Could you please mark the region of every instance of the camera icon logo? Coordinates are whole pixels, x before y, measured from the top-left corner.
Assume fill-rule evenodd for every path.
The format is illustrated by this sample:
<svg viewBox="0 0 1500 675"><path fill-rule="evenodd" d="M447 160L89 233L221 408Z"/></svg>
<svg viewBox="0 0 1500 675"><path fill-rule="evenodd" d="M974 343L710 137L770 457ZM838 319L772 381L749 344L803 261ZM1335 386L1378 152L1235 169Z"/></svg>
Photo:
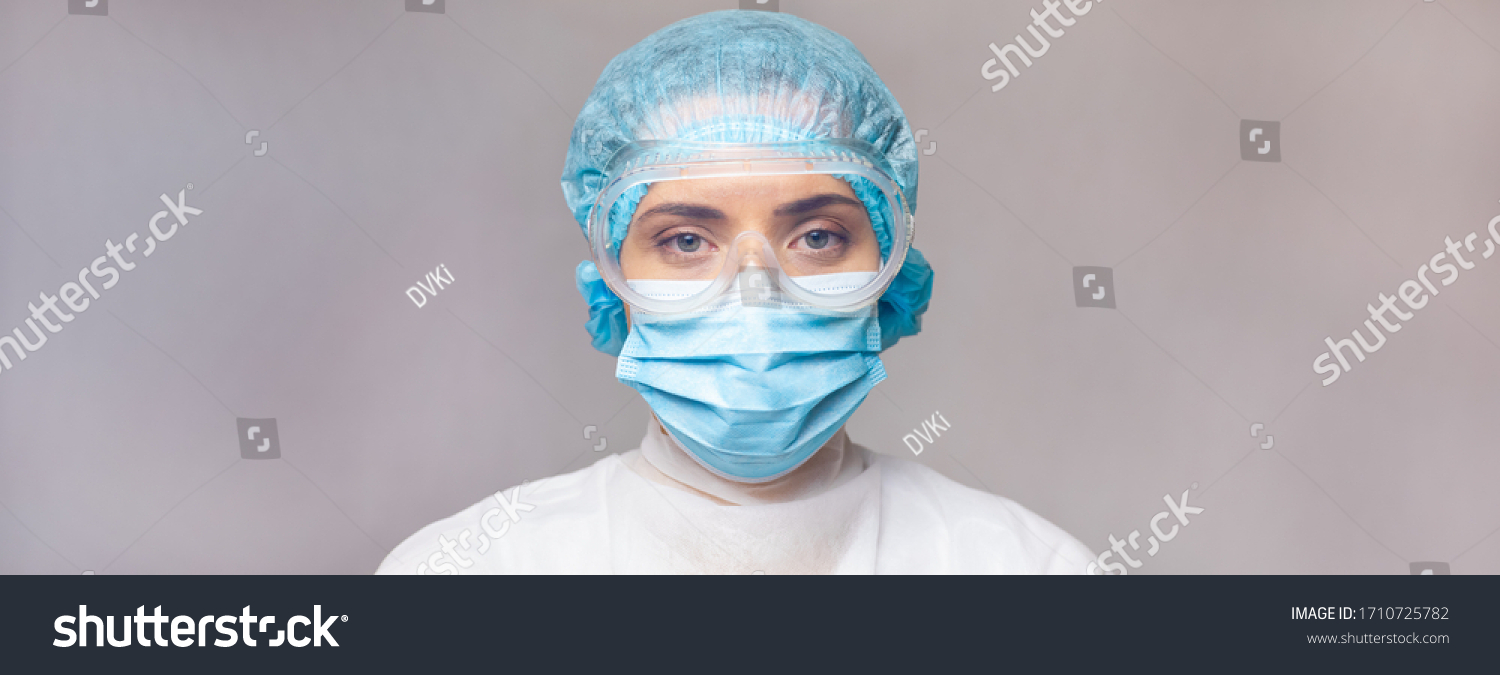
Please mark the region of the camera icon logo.
<svg viewBox="0 0 1500 675"><path fill-rule="evenodd" d="M1281 148L1279 131L1280 123L1276 121L1241 120L1239 144L1243 161L1281 162Z"/></svg>
<svg viewBox="0 0 1500 675"><path fill-rule="evenodd" d="M422 12L442 14L445 13L445 0L405 0L405 10L409 12Z"/></svg>
<svg viewBox="0 0 1500 675"><path fill-rule="evenodd" d="M108 16L108 0L68 0L68 13L74 15L91 15Z"/></svg>
<svg viewBox="0 0 1500 675"><path fill-rule="evenodd" d="M281 448L275 418L237 418L239 445L242 459L276 459L281 457Z"/></svg>
<svg viewBox="0 0 1500 675"><path fill-rule="evenodd" d="M1091 266L1073 267L1073 282L1076 306L1083 307L1116 308L1112 268Z"/></svg>

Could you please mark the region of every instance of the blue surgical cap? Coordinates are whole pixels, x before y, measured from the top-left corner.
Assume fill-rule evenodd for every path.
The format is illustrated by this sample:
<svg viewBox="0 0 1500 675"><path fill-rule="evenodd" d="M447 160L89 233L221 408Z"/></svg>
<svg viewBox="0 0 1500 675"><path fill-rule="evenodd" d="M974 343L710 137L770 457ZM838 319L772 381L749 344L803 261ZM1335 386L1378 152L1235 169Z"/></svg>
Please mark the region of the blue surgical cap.
<svg viewBox="0 0 1500 675"><path fill-rule="evenodd" d="M896 100L852 43L824 27L790 15L771 12L728 10L704 14L670 24L618 55L607 65L575 122L561 182L567 204L586 236L589 213L607 178L602 171L607 159L623 145L640 140L683 140L749 143L852 137L869 143L885 156L913 214L917 206L918 154L910 127ZM878 301L883 350L904 336L917 335L931 296L933 272L922 254L911 247L899 273ZM589 304L588 328L596 350L618 356L627 332L623 303L608 289L592 261L584 261L576 270L577 289ZM865 203L884 255L890 253L890 210L876 187L865 178L845 175L857 197ZM647 185L630 189L610 208L611 238L620 239Z"/></svg>

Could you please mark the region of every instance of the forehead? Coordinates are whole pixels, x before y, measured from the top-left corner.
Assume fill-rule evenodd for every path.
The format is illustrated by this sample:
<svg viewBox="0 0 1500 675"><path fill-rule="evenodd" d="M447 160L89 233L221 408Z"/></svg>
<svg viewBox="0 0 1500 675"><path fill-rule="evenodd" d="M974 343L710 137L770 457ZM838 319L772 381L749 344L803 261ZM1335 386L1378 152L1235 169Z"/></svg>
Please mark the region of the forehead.
<svg viewBox="0 0 1500 675"><path fill-rule="evenodd" d="M813 195L831 193L853 198L855 194L847 181L828 174L803 174L799 175L728 177L664 181L651 184L637 209L642 210L656 204L671 202L683 202L732 208L738 206L744 207L773 206Z"/></svg>

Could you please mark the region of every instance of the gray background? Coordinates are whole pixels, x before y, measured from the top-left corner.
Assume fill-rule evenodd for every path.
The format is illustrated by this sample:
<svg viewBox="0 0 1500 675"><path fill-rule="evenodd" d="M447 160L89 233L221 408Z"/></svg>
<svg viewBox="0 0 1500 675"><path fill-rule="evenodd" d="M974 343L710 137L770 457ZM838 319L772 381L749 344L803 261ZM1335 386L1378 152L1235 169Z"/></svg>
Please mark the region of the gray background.
<svg viewBox="0 0 1500 675"><path fill-rule="evenodd" d="M190 181L198 216L40 348L0 376L0 573L272 572L365 573L415 530L509 485L569 471L638 444L649 413L637 394L613 379L613 359L590 349L572 270L588 253L557 184L574 117L608 58L668 23L733 2L444 2L444 14L408 12L402 0L219 2L106 1L107 15L69 15L67 0L0 2L0 332L22 325L33 303L135 231ZM1019 501L1099 550L1147 524L1170 492L1206 510L1134 573L1407 573L1415 561L1449 562L1453 573L1500 573L1500 463L1494 424L1500 405L1500 260L1480 260L1365 361L1325 388L1311 366L1326 336L1345 337L1428 258L1500 213L1500 2L1484 0L1108 1L1097 5L998 93L979 74L990 48L1022 32L1042 0L991 2L782 2L779 7L851 38L896 94L924 145L917 241L938 273L924 332L883 355L890 375L850 421L853 439ZM1281 162L1242 161L1238 135L1243 120L1279 121ZM280 459L242 459L236 418L275 419ZM1076 305L1074 266L1111 267L1115 308ZM456 281L419 309L404 292L441 263ZM952 427L915 457L901 439L937 411Z"/></svg>

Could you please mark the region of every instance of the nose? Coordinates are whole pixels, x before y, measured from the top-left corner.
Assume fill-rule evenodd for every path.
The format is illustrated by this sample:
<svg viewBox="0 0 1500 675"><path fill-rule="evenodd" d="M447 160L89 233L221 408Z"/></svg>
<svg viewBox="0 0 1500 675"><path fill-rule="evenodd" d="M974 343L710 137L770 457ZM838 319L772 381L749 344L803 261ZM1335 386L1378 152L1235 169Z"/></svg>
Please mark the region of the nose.
<svg viewBox="0 0 1500 675"><path fill-rule="evenodd" d="M742 295L751 300L769 300L776 290L776 286L773 275L765 267L747 267L740 273L740 290Z"/></svg>
<svg viewBox="0 0 1500 675"><path fill-rule="evenodd" d="M770 301L775 298L778 288L776 272L779 268L770 244L759 232L748 231L742 233L735 238L731 247L737 282L736 286L744 302Z"/></svg>
<svg viewBox="0 0 1500 675"><path fill-rule="evenodd" d="M738 274L753 268L767 272L769 277L775 277L775 271L781 268L775 255L775 251L771 244L761 233L754 231L747 231L741 233L733 239L729 248L729 258L724 262L733 267Z"/></svg>
<svg viewBox="0 0 1500 675"><path fill-rule="evenodd" d="M732 247L736 254L743 259L749 257L763 258L772 255L771 246L768 240L761 233L752 230L742 232L732 240Z"/></svg>

